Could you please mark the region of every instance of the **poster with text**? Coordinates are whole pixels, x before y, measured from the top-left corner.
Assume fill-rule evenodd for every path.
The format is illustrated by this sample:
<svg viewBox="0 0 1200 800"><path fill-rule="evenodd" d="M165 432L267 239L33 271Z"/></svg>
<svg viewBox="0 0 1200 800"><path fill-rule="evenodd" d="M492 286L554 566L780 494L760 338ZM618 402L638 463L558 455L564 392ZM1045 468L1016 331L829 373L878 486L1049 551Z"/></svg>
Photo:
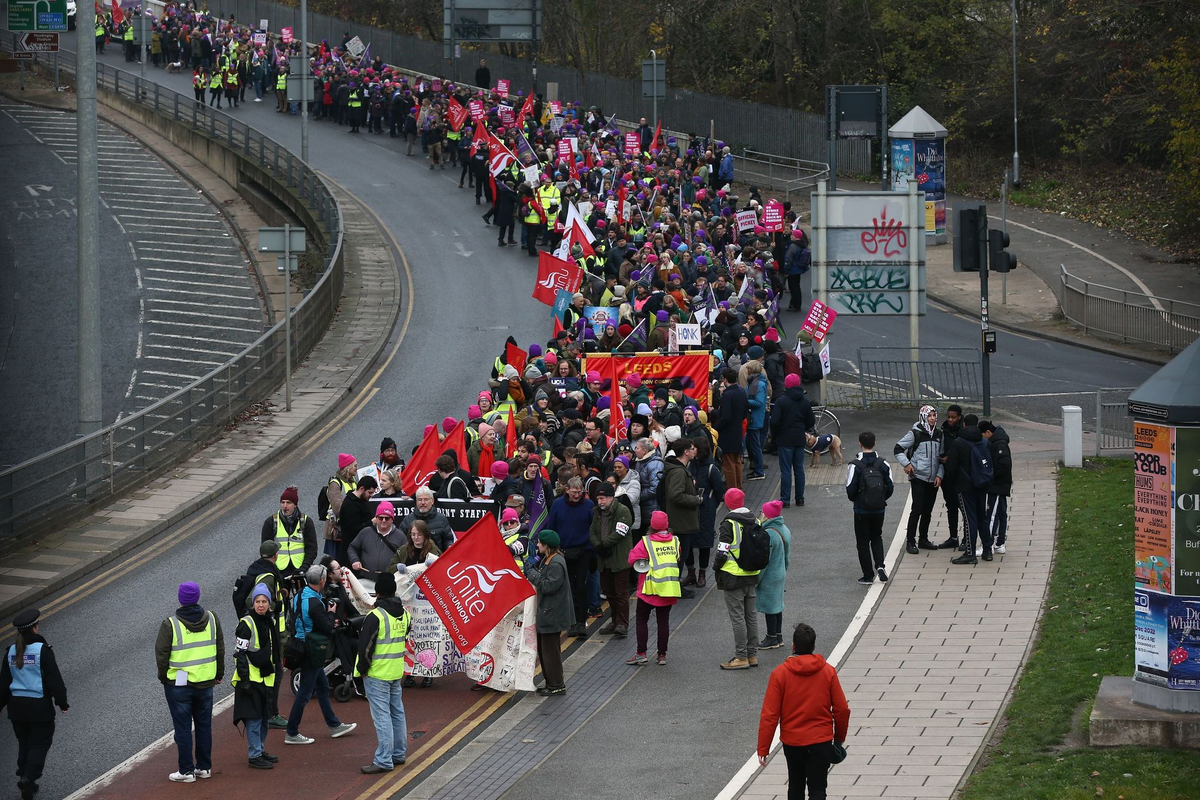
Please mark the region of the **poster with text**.
<svg viewBox="0 0 1200 800"><path fill-rule="evenodd" d="M1174 476L1174 518L1173 522L1175 583L1173 588L1175 595L1200 595L1200 428L1176 427L1174 431L1175 443Z"/></svg>
<svg viewBox="0 0 1200 800"><path fill-rule="evenodd" d="M1173 593L1171 481L1170 470L1173 429L1169 426L1140 422L1134 422L1134 510L1135 582L1138 586L1166 593Z"/></svg>
<svg viewBox="0 0 1200 800"><path fill-rule="evenodd" d="M946 204L945 200L946 182L945 139L933 140L915 140L914 145L914 178L918 183L918 191L925 192L926 210L926 233L941 235L946 234Z"/></svg>
<svg viewBox="0 0 1200 800"><path fill-rule="evenodd" d="M1170 597L1162 593L1134 588L1134 625L1135 669L1139 680L1165 686L1168 678L1169 664L1167 653L1167 607Z"/></svg>
<svg viewBox="0 0 1200 800"><path fill-rule="evenodd" d="M913 144L912 140L892 140L891 145L891 190L896 191L907 191L908 183L912 180L914 175Z"/></svg>

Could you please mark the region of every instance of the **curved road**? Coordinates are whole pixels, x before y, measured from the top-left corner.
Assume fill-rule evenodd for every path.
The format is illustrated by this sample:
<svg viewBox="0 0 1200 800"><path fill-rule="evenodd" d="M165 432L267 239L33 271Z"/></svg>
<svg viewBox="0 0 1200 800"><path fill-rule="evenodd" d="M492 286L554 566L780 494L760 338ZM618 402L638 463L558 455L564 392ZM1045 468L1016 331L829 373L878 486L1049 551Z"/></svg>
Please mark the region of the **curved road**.
<svg viewBox="0 0 1200 800"><path fill-rule="evenodd" d="M242 489L217 501L209 523L185 522L162 535L179 538L178 545L115 581L99 576L77 600L45 621L45 632L58 649L72 697L72 715L59 726L70 741L70 759L53 752L54 769L44 781L48 797L62 795L84 784L171 730L169 719L155 675L151 643L159 622L176 608L175 588L182 579L199 581L205 604L219 613L228 632L233 625L229 597L232 580L254 558L261 522L276 509L279 493L288 483L300 486L302 510L314 513L316 493L332 472L338 451L373 458L382 436L392 436L405 448L417 443L424 425L450 414L460 417L479 389L505 336L512 334L522 345L547 338L550 328L547 308L530 298L533 262L514 248L498 249L454 172L430 171L422 160L405 158L389 137L348 135L345 128L316 122L310 127L312 164L364 200L402 244L412 275L414 295L404 298L396 355L375 385L380 390L334 435L301 445ZM1052 381L1065 386L1101 374L1129 382L1150 369L1083 350L1012 336L1004 358L1007 386L1035 393ZM853 548L845 537L845 519L827 518L805 534L832 537L837 562L827 566L816 558L805 567L815 579L799 602L827 616L819 635L831 647L857 607L861 593L831 590L852 583ZM648 679L679 693L677 701L660 707L684 743L703 740L705 753L718 745L721 733L712 729L714 700L685 680L667 680L652 667L643 669L629 686L640 687L621 707L633 708ZM705 621L680 638L680 657L699 651L707 674L722 676L706 662L728 656L729 636L710 597L699 617ZM251 102L234 113L295 151L299 149L298 120ZM921 332L928 342L961 343L977 341L977 324L932 308ZM838 331L846 345L903 342L902 320L866 321ZM697 785L720 785L747 752L743 743L720 764L685 758L680 765L696 774ZM186 93L190 76L151 71L153 79ZM602 729L617 735L634 731L640 722L604 717ZM813 493L844 514L844 497L834 485ZM0 763L12 757L13 739L0 737ZM104 61L119 67L120 56L105 55ZM530 788L546 782L530 775ZM753 705L755 698L741 697L738 703ZM139 550L126 559L137 563Z"/></svg>

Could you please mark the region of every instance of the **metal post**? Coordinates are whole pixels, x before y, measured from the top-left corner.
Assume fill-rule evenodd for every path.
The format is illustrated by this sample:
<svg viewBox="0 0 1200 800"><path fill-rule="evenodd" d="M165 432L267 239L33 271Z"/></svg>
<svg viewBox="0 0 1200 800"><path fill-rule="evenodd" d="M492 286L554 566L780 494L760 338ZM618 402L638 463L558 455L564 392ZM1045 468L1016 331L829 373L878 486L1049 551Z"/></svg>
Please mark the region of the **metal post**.
<svg viewBox="0 0 1200 800"><path fill-rule="evenodd" d="M812 217L811 221L816 251L816 259L813 292L817 299L823 304L827 304L826 270L827 266L827 181L818 181L817 186L817 200L812 210ZM824 388L825 381L817 381L817 403L821 404L825 395Z"/></svg>
<svg viewBox="0 0 1200 800"><path fill-rule="evenodd" d="M308 129L309 115L307 96L310 87L308 45L308 31L307 0L300 0L301 29L300 33L301 49L300 75L301 131L301 160L307 164L309 157L309 133ZM289 389L289 411L290 409L290 387ZM288 277L290 288L290 271Z"/></svg>
<svg viewBox="0 0 1200 800"><path fill-rule="evenodd" d="M60 90L59 69L59 52L55 50L54 57L54 83L56 92Z"/></svg>
<svg viewBox="0 0 1200 800"><path fill-rule="evenodd" d="M285 408L287 412L291 412L291 307L290 300L291 284L291 273L290 260L291 256L290 243L290 224L284 223L284 262L285 282L284 287L285 303Z"/></svg>
<svg viewBox="0 0 1200 800"><path fill-rule="evenodd" d="M887 86L883 84L880 88L880 109L881 173L881 191L890 191L888 175L889 162L890 158L888 133Z"/></svg>
<svg viewBox="0 0 1200 800"><path fill-rule="evenodd" d="M653 48L651 51L652 69L652 90L653 112L653 118L655 127L657 127L658 116L657 107L657 59L656 52Z"/></svg>
<svg viewBox="0 0 1200 800"><path fill-rule="evenodd" d="M832 192L837 190L837 162L838 156L837 147L838 143L837 136L837 87L829 86L826 90L826 115L829 167L828 190Z"/></svg>
<svg viewBox="0 0 1200 800"><path fill-rule="evenodd" d="M146 62L148 59L146 52L149 41L147 34L147 24L148 10L146 0L142 0L142 5L140 11L139 36L140 40L139 45L139 61L141 65L140 73L144 83L146 76Z"/></svg>
<svg viewBox="0 0 1200 800"><path fill-rule="evenodd" d="M21 92L25 91L24 82L24 59L19 62L19 87ZM15 54L18 50L18 35L13 33L13 51Z"/></svg>
<svg viewBox="0 0 1200 800"><path fill-rule="evenodd" d="M1002 218L1002 228L1003 232L1007 233L1007 193L1009 182L1011 175L1009 170L1005 170L1004 181L1001 188ZM1002 274L1002 304L1007 306L1007 271Z"/></svg>
<svg viewBox="0 0 1200 800"><path fill-rule="evenodd" d="M987 257L988 224L987 219L986 206L979 206L978 224L980 292L981 308L981 338L980 342L982 363L983 405L983 416L990 416L991 412L990 405L991 398L990 387L990 358L983 341L984 333L990 329L988 302L988 277L989 268Z"/></svg>
<svg viewBox="0 0 1200 800"><path fill-rule="evenodd" d="M919 241L918 237L924 237L924 216L919 206L916 181L910 181L908 185L908 207L909 223L908 227L909 257L909 328L912 395L914 402L920 398L920 387L918 371L919 349Z"/></svg>
<svg viewBox="0 0 1200 800"><path fill-rule="evenodd" d="M77 355L78 409L77 434L84 438L102 428L102 337L100 320L99 227L99 213L97 127L97 68L95 48L85 43L76 54L77 138L77 326L78 346ZM100 475L102 442L97 438L85 444L85 488ZM83 31L95 30L95 4L83 2L77 8L77 29Z"/></svg>
<svg viewBox="0 0 1200 800"><path fill-rule="evenodd" d="M533 10L532 29L531 59L532 75L532 91L535 97L537 93L537 67L538 47L540 36L538 21L540 10L540 5L539 0L533 0L532 6Z"/></svg>
<svg viewBox="0 0 1200 800"><path fill-rule="evenodd" d="M1096 395L1096 446L1095 455L1099 457L1102 453L1101 443L1102 439L1102 390L1097 390Z"/></svg>
<svg viewBox="0 0 1200 800"><path fill-rule="evenodd" d="M1017 98L1018 85L1017 62L1017 19L1016 0L1012 0L1012 67L1013 89L1013 129L1014 147L1012 171L1012 181L1014 186L1020 186L1018 131Z"/></svg>

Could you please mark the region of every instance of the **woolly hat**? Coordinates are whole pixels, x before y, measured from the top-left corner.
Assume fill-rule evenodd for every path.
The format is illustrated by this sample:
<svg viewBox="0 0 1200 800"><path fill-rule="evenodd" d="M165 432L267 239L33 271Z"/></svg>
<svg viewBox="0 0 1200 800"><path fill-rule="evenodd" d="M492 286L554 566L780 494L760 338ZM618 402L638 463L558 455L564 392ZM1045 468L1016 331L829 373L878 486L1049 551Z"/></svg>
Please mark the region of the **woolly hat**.
<svg viewBox="0 0 1200 800"><path fill-rule="evenodd" d="M619 455L614 459L614 463L619 462L623 464L627 469L630 467L630 461L628 456L623 455Z"/></svg>
<svg viewBox="0 0 1200 800"><path fill-rule="evenodd" d="M490 392L484 390L479 392L478 397L481 400L486 399L490 400L491 398Z"/></svg>
<svg viewBox="0 0 1200 800"><path fill-rule="evenodd" d="M280 548L280 544L272 538L261 543L259 552L261 557L272 559L276 556Z"/></svg>
<svg viewBox="0 0 1200 800"><path fill-rule="evenodd" d="M395 574L389 572L383 572L375 581L374 585L375 593L378 598L388 598L395 597L397 589Z"/></svg>
<svg viewBox="0 0 1200 800"><path fill-rule="evenodd" d="M501 523L514 522L519 522L519 514L515 509L506 507L502 513L500 521Z"/></svg>
<svg viewBox="0 0 1200 800"><path fill-rule="evenodd" d="M509 471L507 462L500 460L494 462L490 469L490 474L493 479L497 481L502 481L508 477Z"/></svg>
<svg viewBox="0 0 1200 800"><path fill-rule="evenodd" d="M281 502L285 501L289 501L297 505L299 501L298 496L298 490L294 487L289 486L281 493L280 500Z"/></svg>
<svg viewBox="0 0 1200 800"><path fill-rule="evenodd" d="M658 323L664 323L668 321L669 315L668 311L662 310L656 311L656 319Z"/></svg>
<svg viewBox="0 0 1200 800"><path fill-rule="evenodd" d="M744 507L745 503L745 494L741 489L735 488L730 488L725 493L724 498L724 502L727 508L731 510Z"/></svg>
<svg viewBox="0 0 1200 800"><path fill-rule="evenodd" d="M668 515L664 512L660 510L652 512L650 526L652 531L663 531L667 530L669 522Z"/></svg>
<svg viewBox="0 0 1200 800"><path fill-rule="evenodd" d="M782 501L777 500L773 500L766 503L761 507L764 515L767 519L771 519L779 517L782 511L783 506Z"/></svg>
<svg viewBox="0 0 1200 800"><path fill-rule="evenodd" d="M643 416L648 417L653 415L653 411L648 404L644 403L640 403L636 409L636 413Z"/></svg>
<svg viewBox="0 0 1200 800"><path fill-rule="evenodd" d="M356 460L354 456L346 453L340 453L338 456L338 469L344 469L355 463Z"/></svg>
<svg viewBox="0 0 1200 800"><path fill-rule="evenodd" d="M478 418L482 416L482 410L478 404L471 404L468 409L468 418L473 419Z"/></svg>
<svg viewBox="0 0 1200 800"><path fill-rule="evenodd" d="M675 425L665 427L664 434L667 443L671 443L677 441L682 435L680 427Z"/></svg>
<svg viewBox="0 0 1200 800"><path fill-rule="evenodd" d="M541 531L537 534L539 541L549 547L556 549L560 548L561 542L559 535L556 531L546 529Z"/></svg>
<svg viewBox="0 0 1200 800"><path fill-rule="evenodd" d="M383 501L377 507L375 516L380 517L384 517L384 516L395 519L395 509L392 503L388 501Z"/></svg>
<svg viewBox="0 0 1200 800"><path fill-rule="evenodd" d="M628 337L632 332L632 328L628 323L623 323L618 326L617 333L622 337Z"/></svg>
<svg viewBox="0 0 1200 800"><path fill-rule="evenodd" d="M197 583L189 581L180 584L178 588L177 598L180 606L185 606L198 603L200 599L200 589Z"/></svg>
<svg viewBox="0 0 1200 800"><path fill-rule="evenodd" d="M482 437L489 433L493 432L494 428L490 425L486 423L480 423L478 427L478 432L480 437Z"/></svg>
<svg viewBox="0 0 1200 800"><path fill-rule="evenodd" d="M747 349L747 355L750 360L756 360L764 356L764 351L762 347L758 345L754 345Z"/></svg>
<svg viewBox="0 0 1200 800"><path fill-rule="evenodd" d="M547 352L544 357L543 360L546 365L552 367L558 363L558 359L557 355L553 352Z"/></svg>
<svg viewBox="0 0 1200 800"><path fill-rule="evenodd" d="M602 380L600 372L596 370L588 370L586 373L586 383L598 383Z"/></svg>
<svg viewBox="0 0 1200 800"><path fill-rule="evenodd" d="M779 334L776 328L772 327L767 330L764 336L764 339L769 342L779 342Z"/></svg>
<svg viewBox="0 0 1200 800"><path fill-rule="evenodd" d="M449 434L454 429L458 422L453 417L445 417L442 422L441 425L443 432Z"/></svg>
<svg viewBox="0 0 1200 800"><path fill-rule="evenodd" d="M631 373L626 376L626 383L629 388L636 389L642 385L642 380L639 373Z"/></svg>
<svg viewBox="0 0 1200 800"><path fill-rule="evenodd" d="M535 343L530 345L528 349L528 354L530 358L536 358L541 357L543 353L542 349L540 345Z"/></svg>
<svg viewBox="0 0 1200 800"><path fill-rule="evenodd" d="M381 440L380 449L381 453L387 450L392 448L396 448L396 444L394 440L390 437L385 437Z"/></svg>
<svg viewBox="0 0 1200 800"><path fill-rule="evenodd" d="M260 582L255 585L251 593L250 600L253 604L254 599L261 595L266 597L270 603L272 597L272 593L265 583Z"/></svg>

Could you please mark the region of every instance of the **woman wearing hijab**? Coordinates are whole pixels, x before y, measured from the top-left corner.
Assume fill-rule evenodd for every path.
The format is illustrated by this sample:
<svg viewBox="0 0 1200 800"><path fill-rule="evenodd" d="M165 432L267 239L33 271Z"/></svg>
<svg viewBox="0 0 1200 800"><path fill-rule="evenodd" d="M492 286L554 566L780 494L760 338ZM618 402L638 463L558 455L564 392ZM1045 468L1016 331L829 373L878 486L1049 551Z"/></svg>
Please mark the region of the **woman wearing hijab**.
<svg viewBox="0 0 1200 800"><path fill-rule="evenodd" d="M937 409L929 404L920 408L918 419L909 430L895 445L894 453L898 462L909 477L912 505L907 527L906 553L918 554L921 549L931 550L939 549L928 538L931 517L942 481L944 468L940 460L943 450L943 430L937 423Z"/></svg>
<svg viewBox="0 0 1200 800"><path fill-rule="evenodd" d="M274 688L280 672L275 656L278 651L276 626L272 624L271 607L271 592L265 583L257 583L251 593L251 612L240 619L236 629L235 670L231 681L235 691L233 722L245 722L249 767L257 769L272 769L278 758L264 750L271 717L277 713Z"/></svg>
<svg viewBox="0 0 1200 800"><path fill-rule="evenodd" d="M0 710L6 706L19 745L16 770L18 789L23 800L32 799L38 790L37 782L42 775L47 755L52 744L55 725L54 705L58 706L62 713L67 713L69 707L65 687L53 651L38 630L39 609L30 608L18 613L12 623L17 632L16 643L8 647L0 672Z"/></svg>

